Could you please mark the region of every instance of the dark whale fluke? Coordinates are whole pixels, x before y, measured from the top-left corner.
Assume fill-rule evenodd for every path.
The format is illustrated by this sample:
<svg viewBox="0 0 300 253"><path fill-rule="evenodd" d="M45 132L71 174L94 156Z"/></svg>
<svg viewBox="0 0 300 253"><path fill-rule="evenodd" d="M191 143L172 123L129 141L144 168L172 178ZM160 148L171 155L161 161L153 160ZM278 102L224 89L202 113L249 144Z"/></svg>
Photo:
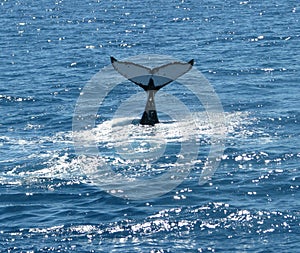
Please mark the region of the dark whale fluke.
<svg viewBox="0 0 300 253"><path fill-rule="evenodd" d="M123 76L129 80L136 84L142 88L146 91L148 96L147 101L143 115L140 121L140 124L145 125L153 125L159 122L155 105L155 101L154 99L156 92L160 89L178 78L189 71L192 67L194 63L193 59L186 63L178 62L174 62L163 65L152 69L141 65L130 62L123 62L119 61L113 57L110 57L113 67Z"/></svg>

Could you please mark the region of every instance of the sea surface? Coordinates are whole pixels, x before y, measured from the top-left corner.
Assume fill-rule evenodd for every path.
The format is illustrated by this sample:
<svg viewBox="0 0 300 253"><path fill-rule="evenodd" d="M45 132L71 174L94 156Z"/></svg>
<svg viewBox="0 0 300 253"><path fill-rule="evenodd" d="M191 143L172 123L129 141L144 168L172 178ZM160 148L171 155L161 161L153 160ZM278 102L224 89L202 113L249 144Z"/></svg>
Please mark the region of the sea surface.
<svg viewBox="0 0 300 253"><path fill-rule="evenodd" d="M290 252L300 252L300 22L300 2L296 0L242 0L159 0L155 1L119 0L47 0L0 0L0 252ZM209 150L211 137L218 132L206 125L194 130L182 122L173 122L163 115L158 115L165 121L153 127L143 127L123 120L124 129L136 134L142 140L148 134L172 138L172 145L167 147L155 168L148 164L130 163L130 159L121 159L122 149L117 146L122 139L123 131L105 135L105 131L113 126L112 119L124 99L140 91L138 87L128 81L118 85L102 104L93 132L82 134L83 141L90 136L98 139L99 157L105 144L105 162L124 176L143 178L147 190L147 178L156 177L170 169L179 151L182 138L177 136L177 128L196 136L200 151L189 175L174 189L154 198L137 200L118 197L105 191L103 184L99 184L89 169L96 162L89 157L77 154L74 145L72 122L78 99L89 82L99 71L110 64L110 55L120 60L137 55L166 55L184 61L195 60L194 68L202 73L214 89L222 104L226 121L225 149L217 169L211 180L203 185L197 184ZM181 84L176 82L163 88L164 92L173 94L188 107L196 118L206 117L203 108L188 92L180 92ZM143 106L132 107L140 118ZM141 144L133 143L131 156ZM146 156L149 151L145 143L142 150Z"/></svg>

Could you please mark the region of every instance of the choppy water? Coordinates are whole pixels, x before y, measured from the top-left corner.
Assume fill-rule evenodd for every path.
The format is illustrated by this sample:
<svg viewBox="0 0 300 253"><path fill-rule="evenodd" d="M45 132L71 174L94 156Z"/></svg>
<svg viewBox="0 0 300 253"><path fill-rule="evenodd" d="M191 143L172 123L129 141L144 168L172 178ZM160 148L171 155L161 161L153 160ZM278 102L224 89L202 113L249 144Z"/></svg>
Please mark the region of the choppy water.
<svg viewBox="0 0 300 253"><path fill-rule="evenodd" d="M300 5L298 1L141 1L19 1L7 0L0 2L0 74L0 252L298 252L300 245L300 196L299 192L300 132L300 87L300 34L299 15ZM184 60L195 59L195 66L209 80L221 100L228 125L226 148L219 167L210 183L200 186L198 181L209 144L210 128L204 124L199 138L203 149L187 179L172 191L155 199L134 201L115 197L107 193L89 177L88 168L92 161L87 157L75 155L72 136L72 119L77 99L88 81L102 68L109 64L110 54L120 59L135 55L152 53L167 55ZM112 134L116 143L120 144L119 151L129 151L115 137L114 132L104 135L112 115L106 113L107 121L100 121L92 136L109 147ZM167 124L154 127L176 143L185 137L175 132ZM138 170L127 164L125 172L131 174L138 173L142 176L149 176L148 166L141 165ZM115 152L108 147L106 161L118 165L127 162L116 158ZM178 96L201 118L193 100L178 92ZM114 101L107 101L114 109L123 95L122 91ZM144 153L148 146L131 146L136 151ZM175 83L168 91L175 93L181 87ZM160 174L165 168L159 167L149 173ZM130 129L138 131L139 125L127 125ZM177 149L176 145L168 151L171 157ZM182 123L178 127L183 129L187 127ZM190 135L197 134L188 128Z"/></svg>

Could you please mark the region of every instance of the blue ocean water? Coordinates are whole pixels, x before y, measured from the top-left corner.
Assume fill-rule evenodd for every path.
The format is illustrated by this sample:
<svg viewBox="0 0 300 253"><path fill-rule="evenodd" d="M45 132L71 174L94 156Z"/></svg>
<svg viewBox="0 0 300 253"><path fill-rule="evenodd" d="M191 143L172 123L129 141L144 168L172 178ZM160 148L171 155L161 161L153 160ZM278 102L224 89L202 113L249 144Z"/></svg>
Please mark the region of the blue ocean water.
<svg viewBox="0 0 300 253"><path fill-rule="evenodd" d="M299 164L300 160L300 99L300 48L299 1L260 1L256 0L240 1L228 0L192 1L178 0L162 1L102 1L98 0L82 1L31 1L1 0L0 5L0 74L0 252L299 252L300 224ZM198 177L201 170L201 163L193 169L189 177L174 190L157 198L143 201L135 201L114 197L90 181L80 167L79 159L74 149L72 135L72 120L77 100L86 84L100 69L109 64L111 54L119 59L140 54L159 54L168 55L184 60L195 59L195 66L210 82L221 100L228 125L225 151L217 171L210 182L202 186L198 186ZM193 107L193 99L188 106Z"/></svg>

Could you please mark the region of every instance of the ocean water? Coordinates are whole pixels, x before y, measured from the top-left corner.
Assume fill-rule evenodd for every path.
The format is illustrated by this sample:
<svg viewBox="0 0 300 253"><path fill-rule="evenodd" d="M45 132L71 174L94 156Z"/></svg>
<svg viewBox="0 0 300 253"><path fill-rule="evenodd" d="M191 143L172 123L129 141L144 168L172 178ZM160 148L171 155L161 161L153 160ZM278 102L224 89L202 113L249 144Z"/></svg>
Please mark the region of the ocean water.
<svg viewBox="0 0 300 253"><path fill-rule="evenodd" d="M62 1L0 0L0 252L300 252L300 174L299 170L300 154L300 25L299 21L300 3L295 0L280 1L276 0L262 1L208 0L133 1L117 0ZM154 138L159 133L173 139L173 146L164 151L166 155L160 159L161 166L153 170L144 164L131 166L126 159L120 161L118 154L127 150L120 148L106 150L106 164L118 164L119 173L151 177L167 171L173 161L166 158L177 155L181 139L177 136L176 127L198 136L202 149L190 173L181 184L163 195L150 199L131 200L117 197L108 193L96 182L89 170L94 161L87 157L78 155L74 147L72 123L77 101L88 81L104 67L110 64L110 55L122 59L142 54L167 55L185 61L195 59L194 67L207 78L221 101L227 125L224 153L216 172L208 183L199 186L198 182L210 145L210 135L218 134L203 123L201 131L191 128L186 124L161 123L154 127L142 127L127 123L125 114L124 129L136 133L141 139L148 130ZM128 81L108 98L93 133L83 134L83 138L95 137L108 145L121 143L122 127L116 132L106 134L107 126L123 98L139 90ZM205 114L188 92L182 92L178 82L164 88L165 93L170 92L186 103L196 117L205 119ZM138 114L141 107L134 108Z"/></svg>

